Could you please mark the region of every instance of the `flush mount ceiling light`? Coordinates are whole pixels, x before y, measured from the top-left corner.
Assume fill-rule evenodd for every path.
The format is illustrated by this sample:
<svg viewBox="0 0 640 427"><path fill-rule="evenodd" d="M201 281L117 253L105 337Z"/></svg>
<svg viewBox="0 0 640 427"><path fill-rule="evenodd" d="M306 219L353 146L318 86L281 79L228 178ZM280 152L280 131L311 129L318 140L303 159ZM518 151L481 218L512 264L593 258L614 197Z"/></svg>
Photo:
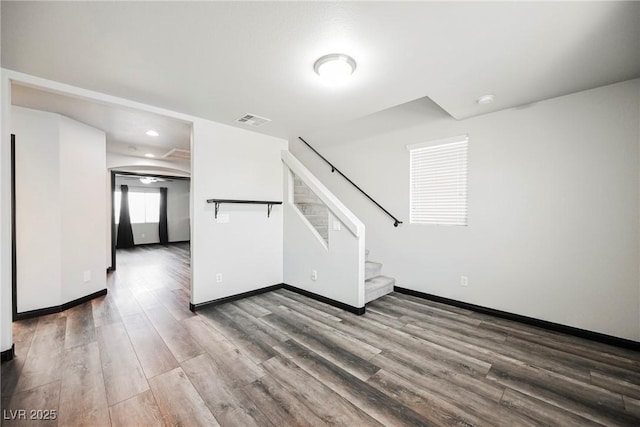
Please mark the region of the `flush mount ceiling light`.
<svg viewBox="0 0 640 427"><path fill-rule="evenodd" d="M139 179L141 183L146 184L154 183L158 181L156 178L152 177L141 177Z"/></svg>
<svg viewBox="0 0 640 427"><path fill-rule="evenodd" d="M356 68L356 63L354 59L345 54L334 53L323 56L316 61L314 65L314 71L325 80L331 83L340 83L352 75Z"/></svg>
<svg viewBox="0 0 640 427"><path fill-rule="evenodd" d="M495 96L491 94L487 94L489 95L484 95L480 97L476 100L476 103L480 105L484 105L489 104L493 102L495 98Z"/></svg>
<svg viewBox="0 0 640 427"><path fill-rule="evenodd" d="M150 158L155 158L155 155L151 153L147 153L146 152L145 157Z"/></svg>
<svg viewBox="0 0 640 427"><path fill-rule="evenodd" d="M149 130L145 132L146 134L146 135L150 136L155 137L159 136L159 133L157 131L153 130Z"/></svg>

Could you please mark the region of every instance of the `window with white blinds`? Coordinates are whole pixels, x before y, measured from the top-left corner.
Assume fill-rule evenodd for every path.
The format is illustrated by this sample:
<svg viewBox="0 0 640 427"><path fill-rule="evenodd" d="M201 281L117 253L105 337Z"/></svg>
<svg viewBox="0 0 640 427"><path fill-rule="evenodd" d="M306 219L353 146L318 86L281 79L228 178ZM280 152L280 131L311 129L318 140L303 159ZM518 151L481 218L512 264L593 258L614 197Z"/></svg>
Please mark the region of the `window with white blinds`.
<svg viewBox="0 0 640 427"><path fill-rule="evenodd" d="M467 226L467 158L468 136L465 135L431 142L406 146L410 152L410 223L423 224L450 225Z"/></svg>

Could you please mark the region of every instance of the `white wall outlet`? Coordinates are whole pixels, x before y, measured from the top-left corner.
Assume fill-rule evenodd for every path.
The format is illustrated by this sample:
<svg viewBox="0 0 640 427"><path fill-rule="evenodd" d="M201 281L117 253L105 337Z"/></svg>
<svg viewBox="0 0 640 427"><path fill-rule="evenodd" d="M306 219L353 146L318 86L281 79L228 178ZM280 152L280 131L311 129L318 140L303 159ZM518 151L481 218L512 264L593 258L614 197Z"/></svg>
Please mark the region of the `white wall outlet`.
<svg viewBox="0 0 640 427"><path fill-rule="evenodd" d="M317 270L312 270L311 273L311 279L312 281L316 281L317 279Z"/></svg>
<svg viewBox="0 0 640 427"><path fill-rule="evenodd" d="M216 276L216 281L217 283L221 283L222 281L222 273L217 273Z"/></svg>
<svg viewBox="0 0 640 427"><path fill-rule="evenodd" d="M341 225L340 221L333 221L333 227L332 227L334 231L340 231L341 227Z"/></svg>
<svg viewBox="0 0 640 427"><path fill-rule="evenodd" d="M468 286L468 277L466 276L461 276L460 281L461 286L466 287Z"/></svg>
<svg viewBox="0 0 640 427"><path fill-rule="evenodd" d="M146 236L146 234L145 233L141 233L141 238L145 238Z"/></svg>
<svg viewBox="0 0 640 427"><path fill-rule="evenodd" d="M91 271L89 270L85 270L83 274L83 281L86 283L91 281Z"/></svg>
<svg viewBox="0 0 640 427"><path fill-rule="evenodd" d="M218 223L228 223L230 222L230 218L229 214L218 214L216 221Z"/></svg>

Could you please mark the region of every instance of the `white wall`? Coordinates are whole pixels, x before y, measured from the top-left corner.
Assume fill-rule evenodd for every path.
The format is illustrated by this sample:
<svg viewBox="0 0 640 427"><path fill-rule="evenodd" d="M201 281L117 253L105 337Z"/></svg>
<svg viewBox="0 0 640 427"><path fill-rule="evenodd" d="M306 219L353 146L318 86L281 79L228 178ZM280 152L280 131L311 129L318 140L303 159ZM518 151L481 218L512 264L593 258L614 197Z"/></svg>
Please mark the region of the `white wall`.
<svg viewBox="0 0 640 427"><path fill-rule="evenodd" d="M61 249L62 263L62 288L61 303L74 300L106 288L106 265L104 260L106 243L106 237L104 233L104 224L108 221L105 211L105 201L102 191L107 181L105 173L106 157L106 137L104 132L60 115L60 172L62 243ZM90 280L86 283L84 275L89 272Z"/></svg>
<svg viewBox="0 0 640 427"><path fill-rule="evenodd" d="M322 198L329 209L328 216L328 242L315 232L312 226L293 202L293 175L288 166L296 166L285 161L284 176L285 203L283 204L284 218L284 282L289 285L359 308L364 306L364 260L365 226L349 211L321 184L312 187L314 179L309 177L310 172L301 165L293 172L310 186L315 194ZM336 221L340 226L338 230L333 227ZM316 278L312 280L312 271L316 271ZM337 216L342 214L344 222Z"/></svg>
<svg viewBox="0 0 640 427"><path fill-rule="evenodd" d="M107 220L104 197L106 156L105 133L59 115L18 107L11 107L11 133L16 134L16 192L17 308L19 313L63 304L106 288L104 224ZM89 274L91 280L85 281L85 273Z"/></svg>
<svg viewBox="0 0 640 427"><path fill-rule="evenodd" d="M60 152L60 116L53 114L12 106L11 133L16 134L16 247L18 298L18 312L59 305L61 297L62 270L62 253L60 246L62 239L61 217Z"/></svg>
<svg viewBox="0 0 640 427"><path fill-rule="evenodd" d="M267 207L263 205L220 205L220 215L228 215L229 223L217 223L214 219L214 205L205 203L207 199L282 200L282 166L279 152L287 147L284 140L196 118L193 129L192 152L192 234L191 239L192 261L192 303L196 304L281 283L283 279L282 238L282 206L274 206L271 217L267 219ZM222 273L222 283L216 283L217 273Z"/></svg>
<svg viewBox="0 0 640 427"><path fill-rule="evenodd" d="M396 277L399 286L509 312L634 340L640 339L639 222L640 79L539 102L532 105L459 121L444 115L427 123L421 121L343 145L319 147L323 154L385 207L406 222L399 228L394 228L391 221L341 179L299 142L291 140L290 149L367 225L367 243L372 259L382 262L384 274ZM409 224L409 157L405 145L458 135L469 133L469 227L452 227ZM469 276L469 287L460 287L460 275Z"/></svg>
<svg viewBox="0 0 640 427"><path fill-rule="evenodd" d="M177 179L147 184L143 184L117 175L116 180L116 189L120 189L120 185L129 185L129 191L135 191L135 187L147 189L154 188L167 187L167 221L169 242L175 242L188 241L190 238L190 214L189 210L190 202L190 181ZM153 224L132 224L135 244L140 244L159 243L159 232L158 223Z"/></svg>

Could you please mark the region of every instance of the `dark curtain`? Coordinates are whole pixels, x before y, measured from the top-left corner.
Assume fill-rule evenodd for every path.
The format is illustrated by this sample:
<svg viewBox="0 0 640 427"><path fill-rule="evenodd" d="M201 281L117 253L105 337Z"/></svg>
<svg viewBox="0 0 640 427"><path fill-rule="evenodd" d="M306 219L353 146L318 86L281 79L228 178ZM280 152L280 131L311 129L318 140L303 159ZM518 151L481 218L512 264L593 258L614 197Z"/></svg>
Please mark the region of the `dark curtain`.
<svg viewBox="0 0 640 427"><path fill-rule="evenodd" d="M169 242L168 237L167 212L167 187L160 187L160 202L159 225L159 234L160 244L166 245Z"/></svg>
<svg viewBox="0 0 640 427"><path fill-rule="evenodd" d="M128 193L128 185L121 185L121 205L118 228L116 248L130 248L134 246L134 241L130 217Z"/></svg>

